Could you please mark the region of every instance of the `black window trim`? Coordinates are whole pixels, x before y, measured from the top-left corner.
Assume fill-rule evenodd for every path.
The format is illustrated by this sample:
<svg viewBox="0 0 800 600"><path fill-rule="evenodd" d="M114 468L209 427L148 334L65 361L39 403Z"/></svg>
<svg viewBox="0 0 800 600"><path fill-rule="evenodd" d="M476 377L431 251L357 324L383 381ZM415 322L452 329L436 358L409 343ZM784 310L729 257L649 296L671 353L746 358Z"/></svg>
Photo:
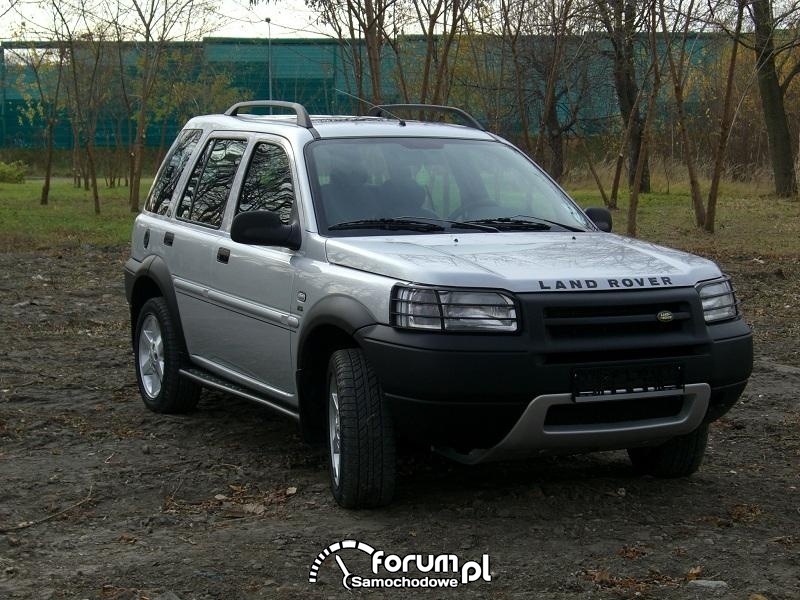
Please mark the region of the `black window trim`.
<svg viewBox="0 0 800 600"><path fill-rule="evenodd" d="M174 214L175 220L188 224L195 225L208 230L221 231L225 223L225 218L231 198L231 194L234 190L236 181L242 168L242 164L246 161L241 160L234 175L225 203L220 212L220 225L214 225L178 216L178 209L190 182L192 173L200 160L204 160L201 172L201 176L205 171L210 153L203 158L206 150L211 143L219 140L232 141L240 141L245 143L245 147L242 155L242 158L250 154L249 149L251 141L250 137L246 135L242 136L241 134L233 136L225 134L233 132L213 132L207 136L198 157L194 160L190 169L187 169L188 174L187 178L182 187L182 191L175 207ZM190 208L190 215L194 204L194 198L192 198L192 204Z"/></svg>
<svg viewBox="0 0 800 600"><path fill-rule="evenodd" d="M204 130L198 127L187 128L181 129L167 152L158 169L142 206L142 211L151 216L169 220L172 214L172 210L176 197L176 192L180 189L186 188L180 185L185 175L187 168L183 169L178 178L175 186L168 202L166 211L162 214L158 212L149 210L147 206L154 188L160 177L168 166L168 161L171 160L177 148L181 135L188 132L199 133L199 137L187 160L187 164L193 164L197 161L195 155L202 146Z"/></svg>

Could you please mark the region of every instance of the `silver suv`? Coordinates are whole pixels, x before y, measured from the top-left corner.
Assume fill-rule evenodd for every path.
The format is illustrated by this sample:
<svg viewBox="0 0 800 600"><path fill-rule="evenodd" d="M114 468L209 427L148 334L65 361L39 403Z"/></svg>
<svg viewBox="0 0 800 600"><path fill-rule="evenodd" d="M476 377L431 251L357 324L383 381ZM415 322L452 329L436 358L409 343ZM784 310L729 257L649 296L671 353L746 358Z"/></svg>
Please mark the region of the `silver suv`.
<svg viewBox="0 0 800 600"><path fill-rule="evenodd" d="M402 436L424 442L459 461L473 463L543 453L626 448L637 471L665 477L687 476L700 467L710 422L725 413L741 395L752 368L752 341L729 279L708 259L611 234L611 215L604 209L581 210L534 162L508 142L484 130L471 116L455 108L412 105L375 107L368 116L310 116L300 104L260 101L236 104L223 115L200 116L187 122L162 164L132 235L132 253L125 267L137 380L146 407L162 413L193 410L203 385L253 400L297 420L306 440L324 442L329 449L331 489L338 504L350 508L386 505L395 491L395 438ZM462 125L437 122L444 112L461 120ZM293 114L239 114L244 108ZM410 111L418 120L402 119Z"/></svg>

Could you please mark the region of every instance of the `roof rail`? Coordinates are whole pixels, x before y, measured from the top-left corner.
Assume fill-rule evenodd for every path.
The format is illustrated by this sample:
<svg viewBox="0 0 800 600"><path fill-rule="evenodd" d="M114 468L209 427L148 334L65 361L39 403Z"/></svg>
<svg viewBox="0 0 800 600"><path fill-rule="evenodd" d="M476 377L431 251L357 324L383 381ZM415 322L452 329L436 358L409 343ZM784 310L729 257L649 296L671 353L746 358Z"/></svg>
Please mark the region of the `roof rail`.
<svg viewBox="0 0 800 600"><path fill-rule="evenodd" d="M239 109L253 107L277 107L292 110L297 114L297 125L309 129L314 129L312 121L305 107L298 103L282 101L266 100L255 100L236 103L227 109L224 114L228 116L237 116Z"/></svg>
<svg viewBox="0 0 800 600"><path fill-rule="evenodd" d="M465 111L456 107L440 105L416 104L385 104L383 105L373 106L368 112L368 116L376 116L381 117L385 115L397 118L391 111L400 110L415 110L442 113L444 114L451 113L461 118L467 126L478 129L482 131L486 131L485 127L471 115Z"/></svg>

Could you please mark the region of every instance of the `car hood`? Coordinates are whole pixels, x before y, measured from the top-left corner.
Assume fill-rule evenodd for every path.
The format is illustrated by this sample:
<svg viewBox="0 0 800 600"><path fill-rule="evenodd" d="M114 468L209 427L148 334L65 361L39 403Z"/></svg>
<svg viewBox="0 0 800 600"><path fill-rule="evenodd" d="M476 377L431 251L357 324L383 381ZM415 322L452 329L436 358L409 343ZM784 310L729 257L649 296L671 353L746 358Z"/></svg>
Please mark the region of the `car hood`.
<svg viewBox="0 0 800 600"><path fill-rule="evenodd" d="M495 288L518 292L581 291L691 286L700 281L719 277L720 270L712 261L680 251L617 235L597 232L564 233L558 232L502 232L498 233L482 233L331 238L326 241L327 257L330 263L410 282L442 286Z"/></svg>

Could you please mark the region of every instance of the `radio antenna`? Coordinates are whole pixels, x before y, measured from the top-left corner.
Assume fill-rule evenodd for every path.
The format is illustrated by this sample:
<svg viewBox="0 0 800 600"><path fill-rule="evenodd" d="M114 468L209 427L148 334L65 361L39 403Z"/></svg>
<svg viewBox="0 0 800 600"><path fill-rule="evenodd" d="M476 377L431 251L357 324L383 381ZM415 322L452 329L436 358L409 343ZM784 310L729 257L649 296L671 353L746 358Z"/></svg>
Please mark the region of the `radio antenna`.
<svg viewBox="0 0 800 600"><path fill-rule="evenodd" d="M382 112L396 119L401 127L406 126L406 122L400 116L385 109L366 100L348 92L335 88L333 90L338 93L349 97L369 106L370 109L377 108Z"/></svg>

